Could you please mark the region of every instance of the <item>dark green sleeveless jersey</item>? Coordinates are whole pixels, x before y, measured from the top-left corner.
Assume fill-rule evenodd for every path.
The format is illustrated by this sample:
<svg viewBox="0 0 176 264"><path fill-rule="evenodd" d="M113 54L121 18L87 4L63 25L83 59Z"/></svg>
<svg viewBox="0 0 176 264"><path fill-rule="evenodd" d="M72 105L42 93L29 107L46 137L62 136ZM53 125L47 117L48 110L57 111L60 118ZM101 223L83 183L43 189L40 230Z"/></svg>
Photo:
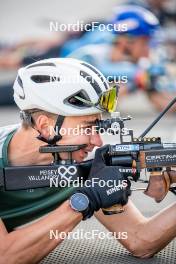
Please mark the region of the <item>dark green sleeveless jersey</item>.
<svg viewBox="0 0 176 264"><path fill-rule="evenodd" d="M72 188L42 188L26 190L18 191L4 191L3 188L0 188L0 217L3 221L8 231L12 230L16 227L22 225L38 218L56 208L63 202L68 199L68 198L72 193L74 189ZM8 126L0 128L0 168L8 166L8 145L19 125L14 125L12 126Z"/></svg>

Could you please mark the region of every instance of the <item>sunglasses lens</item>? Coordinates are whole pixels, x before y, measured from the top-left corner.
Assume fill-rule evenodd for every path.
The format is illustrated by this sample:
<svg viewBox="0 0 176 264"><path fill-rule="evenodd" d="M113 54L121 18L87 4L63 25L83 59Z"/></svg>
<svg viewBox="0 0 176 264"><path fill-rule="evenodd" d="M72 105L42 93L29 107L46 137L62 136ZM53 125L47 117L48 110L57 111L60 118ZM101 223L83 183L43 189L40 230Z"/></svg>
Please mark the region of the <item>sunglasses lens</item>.
<svg viewBox="0 0 176 264"><path fill-rule="evenodd" d="M117 100L117 91L116 87L114 87L112 88L106 92L101 95L100 102L100 106L109 112L114 112L116 108Z"/></svg>

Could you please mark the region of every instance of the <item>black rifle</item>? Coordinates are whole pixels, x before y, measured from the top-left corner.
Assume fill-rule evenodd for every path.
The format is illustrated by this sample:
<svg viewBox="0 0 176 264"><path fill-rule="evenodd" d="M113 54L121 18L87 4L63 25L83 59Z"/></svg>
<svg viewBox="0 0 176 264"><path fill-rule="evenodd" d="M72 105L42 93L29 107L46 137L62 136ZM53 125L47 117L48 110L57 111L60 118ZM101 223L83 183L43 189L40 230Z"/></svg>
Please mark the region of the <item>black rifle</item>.
<svg viewBox="0 0 176 264"><path fill-rule="evenodd" d="M175 187L171 187L172 184L176 182L176 173L173 169L176 164L176 143L162 143L159 137L146 138L144 137L149 131L161 118L170 108L176 101L176 97L172 101L164 110L141 135L139 138L133 138L133 130L125 128L125 121L130 120L129 116L125 118L120 117L116 112L112 118L104 120L96 120L95 124L97 132L101 132L102 129L111 133L119 135L120 144L110 145L105 159L107 165L118 165L121 171L126 177L130 177L132 180L137 181L140 179L141 170L145 168L150 172L150 179L145 194L155 198L156 202L160 202L165 196L169 190L176 194ZM54 160L52 164L29 166L10 166L0 170L0 184L6 191L36 188L51 187L51 181L56 178L58 186L62 186L61 183L64 180L70 181L79 180L86 180L89 174L92 162L91 160L80 163L75 163L72 159L72 152L76 151L87 146L83 144L84 145L48 145L40 147L40 153L52 153ZM123 210L115 205L113 208L104 210L105 214L116 213ZM58 154L62 152L68 152L68 160L60 160Z"/></svg>

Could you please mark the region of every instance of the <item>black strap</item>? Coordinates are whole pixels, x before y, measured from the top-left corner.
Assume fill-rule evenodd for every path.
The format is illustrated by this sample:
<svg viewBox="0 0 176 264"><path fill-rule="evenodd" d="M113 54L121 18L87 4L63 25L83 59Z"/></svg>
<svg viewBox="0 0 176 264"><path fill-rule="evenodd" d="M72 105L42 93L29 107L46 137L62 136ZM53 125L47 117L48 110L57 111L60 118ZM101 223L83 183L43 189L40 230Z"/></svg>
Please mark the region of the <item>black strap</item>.
<svg viewBox="0 0 176 264"><path fill-rule="evenodd" d="M58 134L53 137L52 139L48 139L44 138L41 134L38 136L36 137L40 140L44 142L49 144L50 145L55 145L56 143L57 142L62 139L62 137L60 133L59 132L61 128L64 121L65 116L59 115L56 121L55 127L55 131L58 131Z"/></svg>
<svg viewBox="0 0 176 264"><path fill-rule="evenodd" d="M65 118L65 116L59 115L56 121L55 128L55 130L58 126L58 130L59 132L61 128Z"/></svg>
<svg viewBox="0 0 176 264"><path fill-rule="evenodd" d="M0 169L0 187L4 186L4 170L2 169Z"/></svg>

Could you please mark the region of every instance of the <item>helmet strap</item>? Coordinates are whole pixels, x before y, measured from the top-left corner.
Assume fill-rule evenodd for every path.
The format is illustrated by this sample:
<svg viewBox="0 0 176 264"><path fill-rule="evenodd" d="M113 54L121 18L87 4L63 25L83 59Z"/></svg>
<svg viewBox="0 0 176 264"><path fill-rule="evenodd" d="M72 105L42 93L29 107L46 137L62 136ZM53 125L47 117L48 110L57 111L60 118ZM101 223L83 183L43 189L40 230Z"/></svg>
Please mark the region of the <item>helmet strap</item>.
<svg viewBox="0 0 176 264"><path fill-rule="evenodd" d="M62 139L62 137L60 133L58 132L59 133L52 138L53 139L48 139L44 138L41 134L38 136L37 135L37 139L38 139L49 144L50 145L56 145L56 141L57 142ZM56 121L55 127L55 131L60 131L61 128L64 121L65 116L59 115L58 116L58 117Z"/></svg>

